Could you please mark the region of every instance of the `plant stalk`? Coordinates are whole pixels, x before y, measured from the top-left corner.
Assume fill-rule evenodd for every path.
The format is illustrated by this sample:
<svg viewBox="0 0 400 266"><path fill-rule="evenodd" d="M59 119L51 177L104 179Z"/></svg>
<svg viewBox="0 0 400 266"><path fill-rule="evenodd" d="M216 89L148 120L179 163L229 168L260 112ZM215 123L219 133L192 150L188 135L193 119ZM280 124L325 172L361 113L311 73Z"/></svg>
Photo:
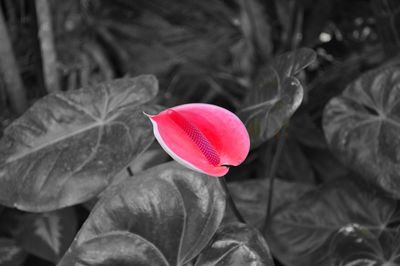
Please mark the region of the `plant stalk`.
<svg viewBox="0 0 400 266"><path fill-rule="evenodd" d="M2 81L3 79L5 90L1 85L0 88L1 91L0 95L6 95L9 101L11 109L16 113L20 115L27 109L28 105L26 94L22 79L20 74L20 70L18 66L17 60L14 54L13 46L1 8L0 9L0 74ZM5 109L5 105L1 107Z"/></svg>
<svg viewBox="0 0 400 266"><path fill-rule="evenodd" d="M40 43L42 56L43 72L47 92L51 92L60 91L61 89L57 64L56 47L55 48L52 20L52 13L49 0L35 0L37 17L38 20L39 36Z"/></svg>
<svg viewBox="0 0 400 266"><path fill-rule="evenodd" d="M238 220L242 223L246 223L245 219L243 217L237 207L233 199L228 187L224 175L223 177L219 177L220 182L227 196L227 199L234 213Z"/></svg>
<svg viewBox="0 0 400 266"><path fill-rule="evenodd" d="M272 163L270 170L268 175L270 179L269 186L268 197L266 213L266 222L269 218L271 213L273 199L274 187L274 183L276 174L279 164L280 159L286 140L286 129L287 125L281 129L281 130L279 137L275 154Z"/></svg>

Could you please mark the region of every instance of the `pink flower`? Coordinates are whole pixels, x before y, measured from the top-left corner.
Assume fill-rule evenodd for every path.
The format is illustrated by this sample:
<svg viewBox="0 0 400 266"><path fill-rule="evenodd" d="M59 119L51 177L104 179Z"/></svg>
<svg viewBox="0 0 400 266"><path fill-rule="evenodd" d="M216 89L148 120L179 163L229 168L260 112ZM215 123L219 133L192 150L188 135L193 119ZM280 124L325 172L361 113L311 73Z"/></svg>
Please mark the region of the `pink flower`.
<svg viewBox="0 0 400 266"><path fill-rule="evenodd" d="M150 119L153 125L154 135L164 150L175 160L185 166L199 172L214 176L224 176L229 170L229 166L236 166L242 163L248 155L250 144L249 135L244 125L236 115L225 109L211 104L200 104L194 103L182 105L167 109L156 115L147 115Z"/></svg>

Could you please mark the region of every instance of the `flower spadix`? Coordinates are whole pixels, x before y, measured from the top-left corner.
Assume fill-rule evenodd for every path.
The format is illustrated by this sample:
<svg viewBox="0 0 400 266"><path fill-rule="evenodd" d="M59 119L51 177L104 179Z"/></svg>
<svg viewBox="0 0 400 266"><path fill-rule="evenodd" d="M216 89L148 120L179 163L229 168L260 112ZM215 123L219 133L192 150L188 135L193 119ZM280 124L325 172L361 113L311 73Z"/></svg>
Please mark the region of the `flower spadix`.
<svg viewBox="0 0 400 266"><path fill-rule="evenodd" d="M194 170L214 176L224 176L229 170L229 166L236 166L243 162L248 154L250 146L249 136L245 127L241 121L236 115L225 109L214 105L193 103L182 105L167 109L156 115L147 115L150 119L153 125L154 135L164 150L174 159L185 166Z"/></svg>

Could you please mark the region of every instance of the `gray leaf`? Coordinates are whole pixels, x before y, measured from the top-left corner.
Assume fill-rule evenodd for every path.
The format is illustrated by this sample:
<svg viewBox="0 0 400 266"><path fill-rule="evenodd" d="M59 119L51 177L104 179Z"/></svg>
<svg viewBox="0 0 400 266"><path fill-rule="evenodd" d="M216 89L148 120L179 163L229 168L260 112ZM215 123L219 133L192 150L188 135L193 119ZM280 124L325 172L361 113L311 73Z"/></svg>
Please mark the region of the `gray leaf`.
<svg viewBox="0 0 400 266"><path fill-rule="evenodd" d="M0 203L23 210L39 212L53 210L85 201L101 192L111 181L113 177L135 157L149 146L153 139L151 132L151 126L141 111L152 112L153 108L144 104L152 99L158 92L156 77L145 75L131 79L121 79L78 90L51 94L36 102L28 111L6 128L4 136L0 141Z"/></svg>
<svg viewBox="0 0 400 266"><path fill-rule="evenodd" d="M242 266L246 265L259 266L273 266L274 264L267 244L261 234L256 230L244 224L236 223L233 223L222 226L217 233L210 244L200 255L195 265L196 266Z"/></svg>
<svg viewBox="0 0 400 266"><path fill-rule="evenodd" d="M389 226L398 221L400 213L398 212L396 200L384 197L368 187L347 178L325 185L319 189L307 193L296 201L277 210L269 221L265 235L273 254L286 266L326 266L333 255L331 245L333 237L338 233L354 225L366 228L377 238L384 232L391 234L396 233L396 229Z"/></svg>
<svg viewBox="0 0 400 266"><path fill-rule="evenodd" d="M331 147L341 160L368 180L376 183L396 197L400 197L400 72L399 68L386 68L366 73L347 87L341 96L332 99L324 110L323 125L326 138Z"/></svg>
<svg viewBox="0 0 400 266"><path fill-rule="evenodd" d="M239 116L245 124L249 132L253 148L275 135L299 107L303 99L303 88L300 82L295 75L314 61L316 56L313 50L304 48L277 57L270 65L261 70L254 83L254 87L250 92L243 106L238 112Z"/></svg>
<svg viewBox="0 0 400 266"><path fill-rule="evenodd" d="M225 206L225 195L219 183L217 178L198 173L172 162L150 169L122 182L107 190L95 207L75 239L69 250L59 264L59 266L69 266L76 265L80 261L85 261L85 265L183 265L198 255L216 232L223 217Z"/></svg>

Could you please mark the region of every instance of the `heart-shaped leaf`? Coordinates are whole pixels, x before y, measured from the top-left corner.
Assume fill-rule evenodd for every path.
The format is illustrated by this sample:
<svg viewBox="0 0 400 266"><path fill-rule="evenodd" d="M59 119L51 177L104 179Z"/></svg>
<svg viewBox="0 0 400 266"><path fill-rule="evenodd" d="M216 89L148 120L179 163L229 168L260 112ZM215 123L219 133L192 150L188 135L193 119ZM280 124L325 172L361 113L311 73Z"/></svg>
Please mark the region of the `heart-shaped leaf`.
<svg viewBox="0 0 400 266"><path fill-rule="evenodd" d="M378 184L385 190L400 198L400 97L400 68L385 68L366 73L349 85L339 97L333 98L325 108L323 122L324 131L328 142L332 148L342 160L365 178Z"/></svg>
<svg viewBox="0 0 400 266"><path fill-rule="evenodd" d="M0 265L11 266L21 266L24 261L26 257L26 253L16 244L14 240L6 238L0 238Z"/></svg>
<svg viewBox="0 0 400 266"><path fill-rule="evenodd" d="M303 99L303 88L300 81L294 76L314 61L316 56L313 50L306 48L301 49L278 56L273 62L262 70L260 72L254 83L254 87L250 92L243 106L238 112L239 116L245 124L249 132L253 148L254 147L274 136L293 114L300 105Z"/></svg>
<svg viewBox="0 0 400 266"><path fill-rule="evenodd" d="M246 265L269 266L273 266L274 264L267 244L261 234L256 230L244 224L236 223L231 223L221 227L207 248L204 249L197 260L195 266L242 266Z"/></svg>
<svg viewBox="0 0 400 266"><path fill-rule="evenodd" d="M58 266L87 265L179 265L183 265L198 255L216 232L223 217L225 206L225 195L217 178L204 175L185 168L173 162L150 169L122 182L107 190L95 207L75 239L69 250Z"/></svg>
<svg viewBox="0 0 400 266"><path fill-rule="evenodd" d="M0 203L23 210L32 211L48 211L79 203L85 201L101 192L111 181L113 177L135 157L149 146L153 139L151 135L151 127L141 111L154 112L154 108L143 104L152 99L157 93L157 81L153 76L144 75L131 79L121 79L78 90L51 94L38 101L23 115L6 128L4 136L0 142Z"/></svg>
<svg viewBox="0 0 400 266"><path fill-rule="evenodd" d="M307 193L298 200L277 210L268 223L268 227L265 234L273 254L286 266L327 266L331 255L329 247L333 237L341 230L345 230L350 225L356 224L365 228L372 232L375 236L379 236L382 232L393 232L397 231L389 226L399 221L400 215L396 200L384 197L363 185L347 179L333 182L317 190Z"/></svg>

